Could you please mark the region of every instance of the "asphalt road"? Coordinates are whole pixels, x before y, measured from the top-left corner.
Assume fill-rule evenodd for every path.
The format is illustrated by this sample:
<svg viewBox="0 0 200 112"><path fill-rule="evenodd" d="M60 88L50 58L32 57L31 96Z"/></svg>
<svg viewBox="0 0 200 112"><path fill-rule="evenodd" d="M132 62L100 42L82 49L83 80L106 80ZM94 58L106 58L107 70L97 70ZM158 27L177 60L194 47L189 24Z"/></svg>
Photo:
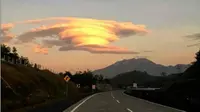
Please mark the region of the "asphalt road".
<svg viewBox="0 0 200 112"><path fill-rule="evenodd" d="M73 105L64 111L65 112L184 112L184 111L176 109L158 104L154 103L141 99L135 98L135 97L124 94L122 90L118 90L116 91L112 91L100 93L95 94L84 99Z"/></svg>

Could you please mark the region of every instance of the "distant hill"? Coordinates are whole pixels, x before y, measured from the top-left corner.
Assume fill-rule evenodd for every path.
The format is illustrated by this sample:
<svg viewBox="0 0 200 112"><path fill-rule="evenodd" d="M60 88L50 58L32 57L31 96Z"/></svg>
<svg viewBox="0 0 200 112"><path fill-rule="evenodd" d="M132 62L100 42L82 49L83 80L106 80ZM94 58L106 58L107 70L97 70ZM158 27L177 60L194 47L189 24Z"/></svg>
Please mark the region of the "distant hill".
<svg viewBox="0 0 200 112"><path fill-rule="evenodd" d="M147 72L134 71L130 71L132 72L128 72L120 74L116 76L111 79L112 86L116 87L125 86L131 85L135 82L140 85L150 81L152 81L157 80L155 79L159 76L152 76L146 73Z"/></svg>
<svg viewBox="0 0 200 112"><path fill-rule="evenodd" d="M190 65L188 64L178 64L174 66L166 66L159 64L157 64L153 62L152 61L145 58L137 58L139 59L132 58L134 59L130 59L119 61L109 66L102 69L99 69L92 72L96 74L101 74L109 78L113 77L119 74L136 70L137 71L145 71L149 74L153 76L161 76L161 73L164 72L167 74L165 75L176 73L180 73L185 71Z"/></svg>

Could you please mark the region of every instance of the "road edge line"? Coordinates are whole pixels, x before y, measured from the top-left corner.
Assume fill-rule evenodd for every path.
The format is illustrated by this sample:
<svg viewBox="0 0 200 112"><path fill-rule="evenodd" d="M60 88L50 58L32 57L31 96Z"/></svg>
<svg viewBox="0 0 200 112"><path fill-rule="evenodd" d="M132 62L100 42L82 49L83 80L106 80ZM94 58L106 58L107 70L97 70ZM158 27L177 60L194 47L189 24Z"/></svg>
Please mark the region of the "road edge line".
<svg viewBox="0 0 200 112"><path fill-rule="evenodd" d="M76 110L77 109L88 100L93 97L99 94L97 93L98 94L94 94L90 96L89 96L76 106L69 112L75 112Z"/></svg>
<svg viewBox="0 0 200 112"><path fill-rule="evenodd" d="M133 112L131 109L127 108L125 109L129 111L129 112Z"/></svg>
<svg viewBox="0 0 200 112"><path fill-rule="evenodd" d="M112 92L111 91L111 96L114 100L115 98Z"/></svg>
<svg viewBox="0 0 200 112"><path fill-rule="evenodd" d="M118 100L115 101L118 103L120 103L120 101Z"/></svg>

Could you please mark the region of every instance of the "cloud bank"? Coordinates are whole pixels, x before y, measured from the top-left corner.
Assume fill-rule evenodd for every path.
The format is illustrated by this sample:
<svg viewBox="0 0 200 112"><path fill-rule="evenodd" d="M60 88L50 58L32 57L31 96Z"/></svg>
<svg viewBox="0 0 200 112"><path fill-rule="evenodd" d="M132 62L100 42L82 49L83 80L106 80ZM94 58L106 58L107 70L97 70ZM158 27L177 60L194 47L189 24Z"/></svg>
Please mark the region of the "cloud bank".
<svg viewBox="0 0 200 112"><path fill-rule="evenodd" d="M188 35L185 37L191 38L197 40L199 40L200 38L200 33L194 33L196 34Z"/></svg>
<svg viewBox="0 0 200 112"><path fill-rule="evenodd" d="M135 35L143 35L149 32L144 25L136 25L130 22L120 22L108 20L104 20L90 19L82 18L60 17L52 17L54 18L37 19L11 23L1 25L1 29L3 42L8 42L14 38L18 41L15 43L21 43L19 44L35 42L35 40L41 40L36 47L35 45L34 51L37 52L47 54L49 50L46 48L51 48L57 46L59 51L65 51L76 50L87 51L93 53L99 53L122 54L138 54L138 52L131 51L126 48L123 48L111 45L112 42L118 41L122 38L129 37ZM17 25L21 25L22 24L35 24L42 25L35 28L29 30L17 35L13 35L10 31L10 29ZM52 20L54 23L52 24Z"/></svg>
<svg viewBox="0 0 200 112"><path fill-rule="evenodd" d="M197 41L199 42L189 45L186 46L188 47L196 47L194 46L200 47L200 33L196 33L194 34L185 36L185 37L190 38Z"/></svg>

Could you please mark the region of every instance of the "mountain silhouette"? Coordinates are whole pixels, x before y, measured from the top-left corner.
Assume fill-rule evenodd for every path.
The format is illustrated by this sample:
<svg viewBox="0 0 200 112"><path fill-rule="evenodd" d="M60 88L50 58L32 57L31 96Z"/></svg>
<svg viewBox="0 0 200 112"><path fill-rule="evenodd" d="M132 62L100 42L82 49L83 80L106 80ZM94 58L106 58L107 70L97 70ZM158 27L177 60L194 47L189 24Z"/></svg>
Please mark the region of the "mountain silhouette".
<svg viewBox="0 0 200 112"><path fill-rule="evenodd" d="M157 64L152 61L145 58L141 58L135 59L137 58L133 58L131 59L125 59L117 62L111 65L104 68L93 71L94 74L101 74L106 77L110 78L122 73L133 71L135 70L140 71L145 71L149 74L153 76L161 76L161 72L162 74L163 72L167 75L175 73L180 73L185 71L190 65L188 64L178 64L174 66L166 66L159 64Z"/></svg>

